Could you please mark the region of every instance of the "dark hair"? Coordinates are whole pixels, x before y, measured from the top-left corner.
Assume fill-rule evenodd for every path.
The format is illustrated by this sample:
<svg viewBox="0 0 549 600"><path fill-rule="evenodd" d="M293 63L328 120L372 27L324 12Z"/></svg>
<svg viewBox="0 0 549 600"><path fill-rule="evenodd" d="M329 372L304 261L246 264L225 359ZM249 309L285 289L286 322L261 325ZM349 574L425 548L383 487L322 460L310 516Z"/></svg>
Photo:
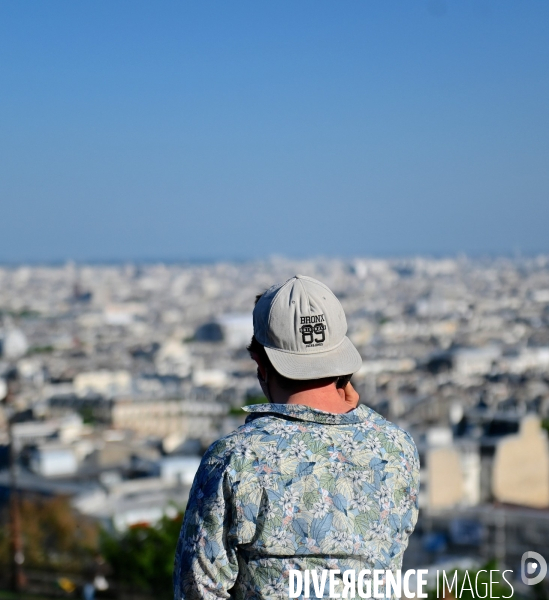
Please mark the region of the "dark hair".
<svg viewBox="0 0 549 600"><path fill-rule="evenodd" d="M338 380L338 376L307 380L296 380L288 378L280 374L273 366L267 354L263 345L253 335L250 344L246 347L251 356L255 354L260 360L270 375L276 377L278 383L281 388L290 392L297 392L314 387L318 387L334 383ZM255 299L255 306L264 294L258 294Z"/></svg>

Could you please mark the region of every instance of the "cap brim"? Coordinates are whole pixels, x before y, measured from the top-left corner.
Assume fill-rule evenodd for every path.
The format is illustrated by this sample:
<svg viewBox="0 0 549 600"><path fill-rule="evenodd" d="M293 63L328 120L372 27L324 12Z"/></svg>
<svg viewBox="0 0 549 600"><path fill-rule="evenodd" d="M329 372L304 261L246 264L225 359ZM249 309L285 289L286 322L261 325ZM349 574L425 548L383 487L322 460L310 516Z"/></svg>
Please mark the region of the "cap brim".
<svg viewBox="0 0 549 600"><path fill-rule="evenodd" d="M265 346L265 351L276 371L285 377L296 380L306 380L347 375L357 372L362 365L361 355L346 336L338 347L328 351L311 354L297 354Z"/></svg>

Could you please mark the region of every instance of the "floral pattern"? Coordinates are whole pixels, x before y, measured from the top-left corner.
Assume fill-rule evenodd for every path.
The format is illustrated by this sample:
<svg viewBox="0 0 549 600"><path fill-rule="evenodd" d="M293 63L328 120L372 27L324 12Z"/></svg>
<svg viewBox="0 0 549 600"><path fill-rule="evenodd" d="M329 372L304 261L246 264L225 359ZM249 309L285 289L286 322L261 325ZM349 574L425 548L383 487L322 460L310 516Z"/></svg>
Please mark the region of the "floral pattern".
<svg viewBox="0 0 549 600"><path fill-rule="evenodd" d="M278 600L288 597L288 570L293 569L389 569L395 571L401 568L403 554L416 522L418 511L419 464L416 446L409 434L364 405L344 414L331 414L303 405L262 404L244 408L250 413L243 427L214 443L205 454L193 484L176 553L174 574L175 600L230 598L253 600Z"/></svg>

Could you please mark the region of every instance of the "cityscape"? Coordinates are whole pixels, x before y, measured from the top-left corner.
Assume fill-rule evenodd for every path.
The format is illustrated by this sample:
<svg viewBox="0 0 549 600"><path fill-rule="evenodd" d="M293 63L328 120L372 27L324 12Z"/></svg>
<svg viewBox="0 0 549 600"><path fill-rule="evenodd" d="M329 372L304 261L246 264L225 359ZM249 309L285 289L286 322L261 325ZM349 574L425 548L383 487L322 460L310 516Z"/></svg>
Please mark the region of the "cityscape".
<svg viewBox="0 0 549 600"><path fill-rule="evenodd" d="M0 194L4 227L0 249L0 600L308 600L313 597L549 600L549 224L548 1L424 0L417 2L184 2L178 1L0 2ZM315 310L314 293L295 305L291 343L271 325L289 323L269 308L266 337L253 337L253 310L260 294L296 276L316 278L332 290L346 312L347 334L362 360L345 340L341 308ZM336 372L338 381L291 382L291 375L309 377Z"/></svg>
<svg viewBox="0 0 549 600"><path fill-rule="evenodd" d="M85 557L78 563L76 546L64 548L75 564L32 553L31 542L32 521L57 500L82 536L89 530L88 554L98 563L106 561L92 531L102 531L112 539L171 520L177 524L203 453L211 443L244 423L243 405L265 402L246 348L252 334L252 312L255 295L299 272L320 279L335 292L347 313L348 335L361 353L364 365L351 379L363 402L411 433L419 449L421 464L420 518L404 558L404 568L479 568L491 561L514 571L516 592L529 594L519 576L522 553L531 550L547 555L549 525L549 254L534 257L354 259L320 259L294 260L278 257L260 261L199 264L84 264L4 266L0 268L1 351L0 374L0 494L4 534L0 537L3 586L14 576L31 585L33 572L50 573L58 588L69 594L82 576ZM106 580L117 581L116 560L109 561Z"/></svg>

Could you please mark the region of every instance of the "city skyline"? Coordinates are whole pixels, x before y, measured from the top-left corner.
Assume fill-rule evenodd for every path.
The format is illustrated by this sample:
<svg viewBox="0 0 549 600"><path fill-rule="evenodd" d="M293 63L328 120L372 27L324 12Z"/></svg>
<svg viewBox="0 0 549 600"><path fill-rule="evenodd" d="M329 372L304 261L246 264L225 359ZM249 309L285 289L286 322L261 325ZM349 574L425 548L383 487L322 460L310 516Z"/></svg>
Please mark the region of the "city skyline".
<svg viewBox="0 0 549 600"><path fill-rule="evenodd" d="M375 442L385 435L375 424L387 419L407 431L419 450L419 523L404 559L403 569L477 569L493 558L513 571L512 584L519 590L521 556L528 550L547 555L549 516L549 255L520 259L357 259L293 260L280 258L245 263L84 265L69 262L58 266L0 267L0 423L0 507L14 488L21 497L21 535L12 527L13 540L24 550L25 563L14 562L13 572L28 576L26 591L59 589L55 572L71 581L92 562L91 547L103 555L109 584L118 598L136 569L122 571L116 565L141 556L124 542L137 531L157 536L163 524L177 524L205 449L246 422L243 406L265 402L255 364L246 349L253 332L252 308L256 294L298 272L322 280L336 295L345 314L347 335L363 359L351 382L374 422L351 438L334 439L335 450L311 449L304 466L344 463L373 481L377 465L393 455L408 460L398 445L383 449ZM165 537L167 550L159 553L156 536L153 555L168 555L167 569L159 581L156 568L141 577L143 597L171 598L171 561L177 538ZM331 467L321 490L307 492L311 507L326 496L338 511L339 490L354 485L347 472ZM385 501L373 494L373 505L347 505L360 523L371 513L382 525L389 515L374 503ZM73 516L66 534L75 545L63 546L48 528L59 512ZM367 443L381 456L367 464L356 459L354 442L365 431L374 438ZM0 587L8 585L9 563L8 538L0 538ZM78 553L84 524L91 538L85 554ZM116 541L114 546L91 536L103 529ZM294 444L280 445L280 452L297 460ZM242 461L255 468L255 456L242 453ZM303 534L293 529L291 543L297 545ZM7 511L2 511L2 532L9 522ZM49 551L34 553L37 544ZM12 443L17 452L4 451Z"/></svg>

